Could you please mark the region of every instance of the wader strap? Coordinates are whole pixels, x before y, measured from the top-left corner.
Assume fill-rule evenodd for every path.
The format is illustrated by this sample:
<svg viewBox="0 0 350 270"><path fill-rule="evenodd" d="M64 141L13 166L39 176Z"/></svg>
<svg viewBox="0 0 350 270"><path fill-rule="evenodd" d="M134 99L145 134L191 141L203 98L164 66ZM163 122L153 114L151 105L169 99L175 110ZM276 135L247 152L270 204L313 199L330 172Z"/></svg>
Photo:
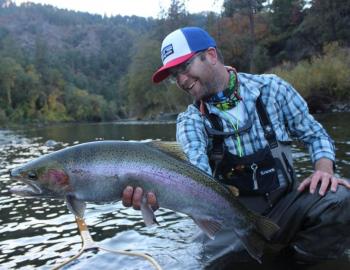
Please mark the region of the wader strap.
<svg viewBox="0 0 350 270"><path fill-rule="evenodd" d="M217 169L224 156L224 136L216 136L211 134L206 130L208 135L212 137L213 138L212 143L212 148L209 154L208 153L209 160L212 166L213 172L213 176L217 178ZM214 129L219 131L223 131L223 126L222 122L217 115L209 113L209 112L206 106L202 106L203 110L200 110L200 106L201 106L200 102L193 103L197 108L199 110L201 111L202 115L206 117L209 121Z"/></svg>
<svg viewBox="0 0 350 270"><path fill-rule="evenodd" d="M212 154L213 159L218 159L218 158L222 159L223 158L224 150L224 137L222 136L214 136L213 139L213 146L211 156ZM218 121L218 119L215 115L211 114L210 113L207 117L213 126L216 130L223 130L222 122L220 121Z"/></svg>
<svg viewBox="0 0 350 270"><path fill-rule="evenodd" d="M261 97L260 95L257 99L256 104L257 112L264 131L265 137L268 142L270 149L276 148L278 145L275 133L272 126L270 119L266 111L266 109L261 99Z"/></svg>
<svg viewBox="0 0 350 270"><path fill-rule="evenodd" d="M271 151L273 156L279 160L284 169L283 173L284 177L288 182L288 191L292 190L295 183L295 177L294 170L292 166L292 157L287 158L286 154L282 150L285 148L277 140L276 135L273 129L272 124L266 110L266 108L263 103L260 95L256 102L256 106L260 121L262 125L264 131L265 137L268 142Z"/></svg>
<svg viewBox="0 0 350 270"><path fill-rule="evenodd" d="M263 128L264 133L265 137L268 142L270 149L275 149L278 145L275 133L272 127L272 124L261 99L261 96L259 96L256 101L256 106L258 115ZM210 156L209 154L209 159L215 163L215 169L224 156L224 136L210 134L207 129L208 136L209 134L213 139L213 146ZM209 121L214 129L219 131L223 131L223 125L221 120L218 116L214 114L210 114L206 106L203 106L204 110L204 115L202 111L202 113ZM200 103L195 101L194 105L200 110Z"/></svg>

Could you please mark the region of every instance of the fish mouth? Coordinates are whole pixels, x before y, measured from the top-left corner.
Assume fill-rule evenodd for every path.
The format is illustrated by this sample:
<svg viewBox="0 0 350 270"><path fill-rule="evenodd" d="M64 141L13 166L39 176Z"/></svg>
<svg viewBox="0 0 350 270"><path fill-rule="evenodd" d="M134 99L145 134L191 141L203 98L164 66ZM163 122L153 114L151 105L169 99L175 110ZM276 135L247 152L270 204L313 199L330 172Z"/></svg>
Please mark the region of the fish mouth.
<svg viewBox="0 0 350 270"><path fill-rule="evenodd" d="M29 180L25 179L16 179L23 183L26 185L20 185L10 188L10 190L12 193L20 196L31 197L41 196L43 193L43 191L38 184L34 181Z"/></svg>

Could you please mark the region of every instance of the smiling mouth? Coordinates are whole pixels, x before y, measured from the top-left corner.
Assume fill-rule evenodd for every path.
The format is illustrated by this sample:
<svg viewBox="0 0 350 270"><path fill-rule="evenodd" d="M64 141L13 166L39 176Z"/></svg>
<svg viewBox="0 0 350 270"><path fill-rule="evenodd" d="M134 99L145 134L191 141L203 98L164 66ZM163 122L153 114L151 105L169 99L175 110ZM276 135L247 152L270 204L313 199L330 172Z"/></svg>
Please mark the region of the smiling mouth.
<svg viewBox="0 0 350 270"><path fill-rule="evenodd" d="M185 89L186 91L190 91L194 86L197 82L197 80L196 80L191 83L193 84L191 84L187 87Z"/></svg>

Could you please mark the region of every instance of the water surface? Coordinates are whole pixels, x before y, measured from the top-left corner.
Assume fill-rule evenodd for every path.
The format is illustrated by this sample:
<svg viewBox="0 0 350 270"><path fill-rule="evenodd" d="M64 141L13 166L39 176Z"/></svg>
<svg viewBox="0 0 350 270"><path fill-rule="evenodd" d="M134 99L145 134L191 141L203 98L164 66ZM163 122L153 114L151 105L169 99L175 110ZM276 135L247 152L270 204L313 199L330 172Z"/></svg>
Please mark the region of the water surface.
<svg viewBox="0 0 350 270"><path fill-rule="evenodd" d="M76 254L81 246L81 241L73 216L62 201L45 199L45 200L22 198L10 194L9 188L17 184L10 181L7 171L34 158L67 146L94 140L141 140L148 139L175 140L175 123L127 123L77 124L69 124L38 128L24 128L13 130L0 130L0 254L0 269L50 269L55 265ZM159 209L156 213L160 226L145 228L139 212L123 207L120 203L99 205L87 204L86 220L94 240L111 249L128 249L151 254L164 269L203 269L200 253L200 246L192 241L198 232L198 228L187 216L164 209ZM350 114L337 114L317 116L335 140L337 151L337 172L341 175L350 177L350 131L345 124L350 122ZM117 256L102 251L86 253L65 269L115 269L117 265L119 269L153 269L146 260L121 255ZM312 171L308 155L300 144L293 144L293 154L296 159L296 169L299 179L307 175ZM346 257L338 260L304 268L302 269L350 269L350 263ZM256 263L236 264L237 269L280 269L282 265L267 261L260 266ZM290 265L286 264L282 268L292 269ZM218 264L216 269L221 269Z"/></svg>

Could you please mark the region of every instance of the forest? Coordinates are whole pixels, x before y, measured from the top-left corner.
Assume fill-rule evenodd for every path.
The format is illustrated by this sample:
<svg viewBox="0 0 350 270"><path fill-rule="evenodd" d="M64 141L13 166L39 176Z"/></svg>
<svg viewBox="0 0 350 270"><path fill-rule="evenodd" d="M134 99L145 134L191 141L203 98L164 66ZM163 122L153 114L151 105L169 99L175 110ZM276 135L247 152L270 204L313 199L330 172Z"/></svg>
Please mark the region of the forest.
<svg viewBox="0 0 350 270"><path fill-rule="evenodd" d="M262 73L275 73L292 83L306 100L316 99L331 102L349 102L350 78L350 0L303 0L224 0L221 14L211 12L195 14L188 13L184 0L172 0L170 6L160 12L158 18L148 18L133 16L103 16L65 10L46 5L29 3L18 6L9 0L0 0L0 127L12 124L47 124L60 122L113 121L124 119L158 119L162 116L179 112L192 102L190 98L167 81L155 86L151 81L152 74L161 65L160 54L161 41L170 32L182 26L199 26L204 28L215 38L227 64L235 67L239 72Z"/></svg>

